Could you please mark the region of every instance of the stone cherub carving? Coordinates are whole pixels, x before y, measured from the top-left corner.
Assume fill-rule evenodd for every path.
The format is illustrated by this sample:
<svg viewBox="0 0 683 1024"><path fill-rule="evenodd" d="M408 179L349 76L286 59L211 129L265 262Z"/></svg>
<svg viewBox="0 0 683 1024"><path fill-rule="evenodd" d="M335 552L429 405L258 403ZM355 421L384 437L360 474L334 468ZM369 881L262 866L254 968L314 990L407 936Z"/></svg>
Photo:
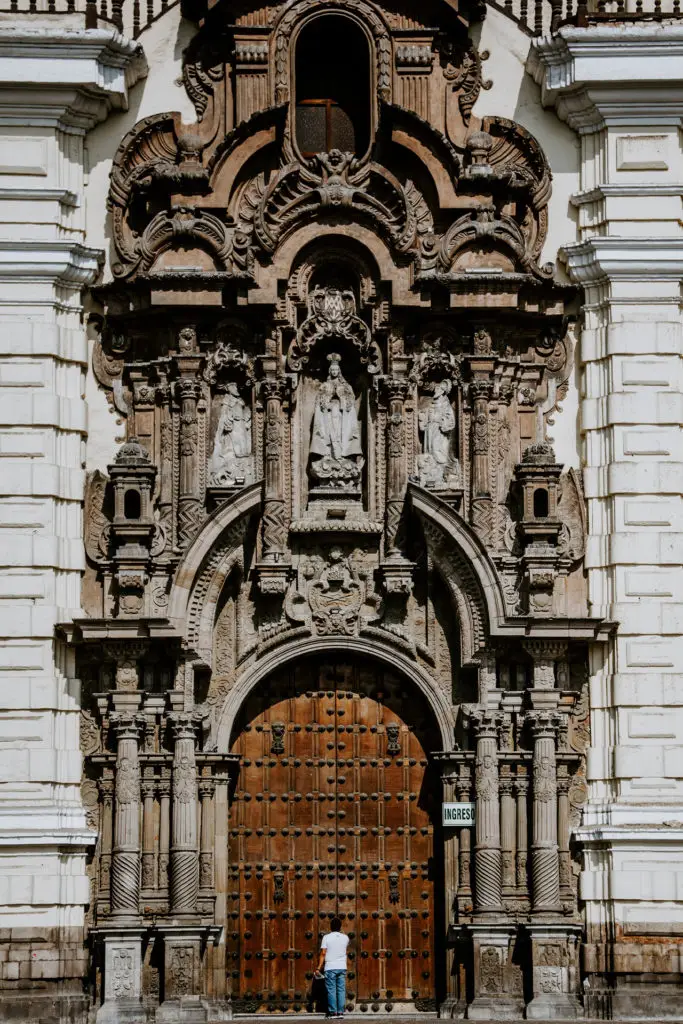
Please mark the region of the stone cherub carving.
<svg viewBox="0 0 683 1024"><path fill-rule="evenodd" d="M356 409L354 391L342 374L339 354L332 353L328 355L329 367L327 379L320 386L316 400L313 422L310 453L312 457L310 474L319 486L348 490L354 490L358 487L363 463L360 430Z"/></svg>
<svg viewBox="0 0 683 1024"><path fill-rule="evenodd" d="M252 413L240 395L237 384L231 381L222 403L221 412L209 466L209 484L215 486L243 486L252 482L253 473L251 420Z"/></svg>
<svg viewBox="0 0 683 1024"><path fill-rule="evenodd" d="M452 439L456 425L455 416L449 396L452 386L451 380L445 379L435 385L434 394L426 406L419 414L419 426L423 436L423 453L417 457L420 485L438 489L449 489L462 487L459 462L452 453Z"/></svg>

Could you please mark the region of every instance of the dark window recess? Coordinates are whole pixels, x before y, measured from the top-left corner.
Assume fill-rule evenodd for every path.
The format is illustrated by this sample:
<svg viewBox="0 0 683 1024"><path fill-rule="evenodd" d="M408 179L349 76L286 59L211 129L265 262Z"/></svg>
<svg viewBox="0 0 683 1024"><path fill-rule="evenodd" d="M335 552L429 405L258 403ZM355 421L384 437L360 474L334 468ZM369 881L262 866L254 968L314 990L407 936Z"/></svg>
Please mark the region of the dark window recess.
<svg viewBox="0 0 683 1024"><path fill-rule="evenodd" d="M139 492L131 489L125 492L124 499L124 515L126 519L139 519L141 512L141 502Z"/></svg>
<svg viewBox="0 0 683 1024"><path fill-rule="evenodd" d="M335 149L362 155L368 147L370 118L370 56L368 42L362 30L350 19L337 15L321 15L304 27L297 41L296 50L296 139L302 155L308 157Z"/></svg>
<svg viewBox="0 0 683 1024"><path fill-rule="evenodd" d="M548 516L549 510L548 492L544 489L538 489L534 491L533 500L533 506L534 516L537 518L544 518Z"/></svg>

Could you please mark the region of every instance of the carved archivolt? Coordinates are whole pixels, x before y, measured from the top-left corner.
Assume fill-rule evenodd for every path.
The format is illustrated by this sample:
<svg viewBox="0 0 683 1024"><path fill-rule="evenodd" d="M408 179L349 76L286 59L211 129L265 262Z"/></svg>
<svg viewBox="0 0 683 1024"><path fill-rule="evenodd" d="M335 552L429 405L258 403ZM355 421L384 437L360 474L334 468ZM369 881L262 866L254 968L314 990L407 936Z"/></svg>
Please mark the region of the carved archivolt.
<svg viewBox="0 0 683 1024"><path fill-rule="evenodd" d="M291 43L293 31L305 20L307 15L323 11L331 13L349 13L356 16L359 23L367 27L372 33L374 39L376 52L376 72L377 92L380 101L391 102L392 66L392 45L387 27L378 15L375 8L358 0L301 0L287 9L275 24L275 103L288 102L291 76L290 65L292 48Z"/></svg>

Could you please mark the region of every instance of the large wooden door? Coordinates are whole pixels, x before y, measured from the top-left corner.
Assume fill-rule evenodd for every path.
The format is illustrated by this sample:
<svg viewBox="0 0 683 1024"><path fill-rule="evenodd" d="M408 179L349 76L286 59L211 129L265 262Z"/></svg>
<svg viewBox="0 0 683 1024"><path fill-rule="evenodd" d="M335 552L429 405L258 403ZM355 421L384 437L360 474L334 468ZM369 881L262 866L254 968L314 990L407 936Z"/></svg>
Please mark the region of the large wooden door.
<svg viewBox="0 0 683 1024"><path fill-rule="evenodd" d="M246 703L233 738L232 751L240 755L240 772L231 804L229 828L228 959L236 1008L255 1012L302 1011L310 1007L311 981L321 937L336 913L349 937L348 1003L371 1010L408 1008L433 1009L437 997L442 921L434 886L442 875L434 851L434 822L441 795L428 767L426 750L438 744L430 732L430 715L420 694L390 673L366 663L342 665L308 659L262 684Z"/></svg>

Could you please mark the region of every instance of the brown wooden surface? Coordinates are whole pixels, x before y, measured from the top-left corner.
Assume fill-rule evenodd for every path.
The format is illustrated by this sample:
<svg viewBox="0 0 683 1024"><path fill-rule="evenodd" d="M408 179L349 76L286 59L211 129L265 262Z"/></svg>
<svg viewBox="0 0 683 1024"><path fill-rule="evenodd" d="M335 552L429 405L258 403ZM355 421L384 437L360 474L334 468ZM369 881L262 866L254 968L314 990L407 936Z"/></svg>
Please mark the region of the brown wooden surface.
<svg viewBox="0 0 683 1024"><path fill-rule="evenodd" d="M427 767L426 750L433 742L428 730L428 716L419 694L390 674L369 665L344 665L307 661L263 683L248 702L235 733L232 751L240 754L241 767L230 809L228 910L233 914L227 936L232 987L237 1009L256 1011L302 1010L310 1006L311 981L321 937L337 913L349 937L348 1003L397 1007L416 1002L421 1009L431 1008L438 974L437 948L442 931L434 889L440 870L434 859L433 821L440 804L440 792ZM279 741L278 723L285 725Z"/></svg>

